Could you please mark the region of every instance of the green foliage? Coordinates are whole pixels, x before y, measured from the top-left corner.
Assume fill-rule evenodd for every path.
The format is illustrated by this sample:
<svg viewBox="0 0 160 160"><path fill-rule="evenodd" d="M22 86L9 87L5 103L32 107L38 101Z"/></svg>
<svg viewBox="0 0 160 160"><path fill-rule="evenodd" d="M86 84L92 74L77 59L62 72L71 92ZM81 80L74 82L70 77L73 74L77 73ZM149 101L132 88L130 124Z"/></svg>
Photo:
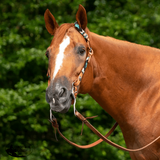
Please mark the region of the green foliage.
<svg viewBox="0 0 160 160"><path fill-rule="evenodd" d="M49 116L49 107L45 100L45 90L47 86L47 80L46 75L48 62L44 55L46 49L50 44L52 37L46 32L43 14L48 7L59 24L67 22L75 22L75 15L80 3L86 8L88 17L88 27L91 31L101 35L110 36L120 39L160 48L160 36L159 32L160 18L160 0L154 0L150 1L146 0L126 0L128 1L120 0L118 1L114 0L110 1L104 0L66 0L27 0L23 1L13 0L1 0L0 7L1 14L0 19L1 23L0 28L1 39L0 37L0 143L0 159L5 160L30 160L35 159L42 160L69 159L86 160L90 159L95 160L111 159L118 160L130 160L129 153L121 151L106 144L102 143L95 147L90 149L84 150L73 147L63 140L58 136L59 141L57 142L54 137L54 132L48 120ZM108 131L115 122L89 95L79 95L77 102L77 108L86 116L98 115L100 116L90 121L98 130L104 134ZM62 131L67 138L79 144L87 144L99 139L85 126L83 136L80 136L81 122L74 117L72 106L67 114L57 114L56 116L60 122ZM31 147L32 153L25 158L19 158L8 156L5 150L9 144L23 144ZM109 139L125 147L125 144L119 127Z"/></svg>

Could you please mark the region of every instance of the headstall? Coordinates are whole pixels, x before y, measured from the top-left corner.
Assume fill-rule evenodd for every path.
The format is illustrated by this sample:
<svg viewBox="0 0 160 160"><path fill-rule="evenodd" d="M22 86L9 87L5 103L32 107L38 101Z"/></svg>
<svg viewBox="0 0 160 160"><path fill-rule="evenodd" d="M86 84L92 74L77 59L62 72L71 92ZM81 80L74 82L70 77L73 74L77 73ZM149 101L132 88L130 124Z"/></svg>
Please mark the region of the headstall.
<svg viewBox="0 0 160 160"><path fill-rule="evenodd" d="M84 74L88 64L90 60L92 55L93 55L93 51L91 47L90 48L90 43L89 38L86 32L81 28L77 22L75 22L74 25L77 31L83 36L86 41L88 48L89 52L88 50L88 54L83 67L79 75L77 80L72 83L72 94L74 101L73 105L74 111L74 116L75 114L76 109L75 106L76 102L76 98L78 94L78 90L80 86L80 84L82 80L82 78Z"/></svg>

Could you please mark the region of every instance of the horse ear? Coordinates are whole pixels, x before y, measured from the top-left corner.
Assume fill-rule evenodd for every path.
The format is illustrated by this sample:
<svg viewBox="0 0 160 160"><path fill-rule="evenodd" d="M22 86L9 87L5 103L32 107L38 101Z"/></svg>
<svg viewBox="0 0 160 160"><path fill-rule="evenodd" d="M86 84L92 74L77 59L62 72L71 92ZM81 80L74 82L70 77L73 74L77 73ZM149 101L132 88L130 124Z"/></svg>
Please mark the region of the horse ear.
<svg viewBox="0 0 160 160"><path fill-rule="evenodd" d="M81 5L79 5L79 8L76 14L76 19L78 23L83 30L85 30L85 29L87 25L87 16L85 8Z"/></svg>
<svg viewBox="0 0 160 160"><path fill-rule="evenodd" d="M48 8L45 12L44 17L46 28L48 32L52 35L54 35L56 30L59 26L54 17L49 10Z"/></svg>

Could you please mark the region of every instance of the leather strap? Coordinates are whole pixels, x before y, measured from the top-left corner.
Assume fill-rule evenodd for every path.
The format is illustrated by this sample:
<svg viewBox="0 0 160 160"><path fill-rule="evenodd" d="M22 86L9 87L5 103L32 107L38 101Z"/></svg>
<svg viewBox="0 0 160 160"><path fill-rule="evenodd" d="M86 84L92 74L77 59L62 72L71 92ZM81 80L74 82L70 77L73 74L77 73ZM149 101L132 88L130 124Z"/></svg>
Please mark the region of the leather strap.
<svg viewBox="0 0 160 160"><path fill-rule="evenodd" d="M90 46L90 41L88 36L86 32L79 26L78 22L75 22L75 27L79 33L83 36L86 41L88 48L87 46L88 52L88 53L83 67L79 75L78 74L78 79L73 83L74 85L74 97L76 98L78 94L78 90L83 76L87 67L88 64L90 60L92 55L93 55L93 51L91 47ZM73 102L72 103L73 105Z"/></svg>
<svg viewBox="0 0 160 160"><path fill-rule="evenodd" d="M61 137L65 140L70 144L74 146L82 149L86 149L91 148L101 143L102 142L104 141L101 139L98 140L88 145L79 145L69 140L63 135L59 129L59 126L55 117L52 121L48 120L52 123L52 125L54 128L55 130L56 128ZM105 136L106 138L110 136L111 134L115 129L118 125L117 121L112 128L110 130ZM57 136L56 139L57 141Z"/></svg>
<svg viewBox="0 0 160 160"><path fill-rule="evenodd" d="M77 111L75 111L75 115L90 128L100 139L97 141L91 144L82 146L83 145L79 145L73 142L72 142L69 140L60 132L58 123L57 122L56 118L53 118L51 122L53 127L58 130L58 132L61 136L64 139L69 143L72 145L73 145L79 148L85 149L93 147L97 145L103 141L104 141L113 146L124 151L134 152L139 151L140 151L146 148L152 144L160 138L160 136L158 137L154 140L148 144L143 147L142 147L138 149L128 149L116 144L108 139L106 138L114 131L118 124L117 121L115 124L109 132L104 136L96 129L88 122L86 118Z"/></svg>

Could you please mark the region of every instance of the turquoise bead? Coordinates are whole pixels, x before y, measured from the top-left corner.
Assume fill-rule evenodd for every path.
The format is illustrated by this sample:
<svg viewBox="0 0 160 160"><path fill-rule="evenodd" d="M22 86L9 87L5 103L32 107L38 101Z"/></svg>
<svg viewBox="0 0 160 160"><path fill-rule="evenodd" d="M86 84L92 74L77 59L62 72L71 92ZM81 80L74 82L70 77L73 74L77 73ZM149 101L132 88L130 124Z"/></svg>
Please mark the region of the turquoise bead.
<svg viewBox="0 0 160 160"><path fill-rule="evenodd" d="M79 29L79 25L77 24L75 24L75 27Z"/></svg>

